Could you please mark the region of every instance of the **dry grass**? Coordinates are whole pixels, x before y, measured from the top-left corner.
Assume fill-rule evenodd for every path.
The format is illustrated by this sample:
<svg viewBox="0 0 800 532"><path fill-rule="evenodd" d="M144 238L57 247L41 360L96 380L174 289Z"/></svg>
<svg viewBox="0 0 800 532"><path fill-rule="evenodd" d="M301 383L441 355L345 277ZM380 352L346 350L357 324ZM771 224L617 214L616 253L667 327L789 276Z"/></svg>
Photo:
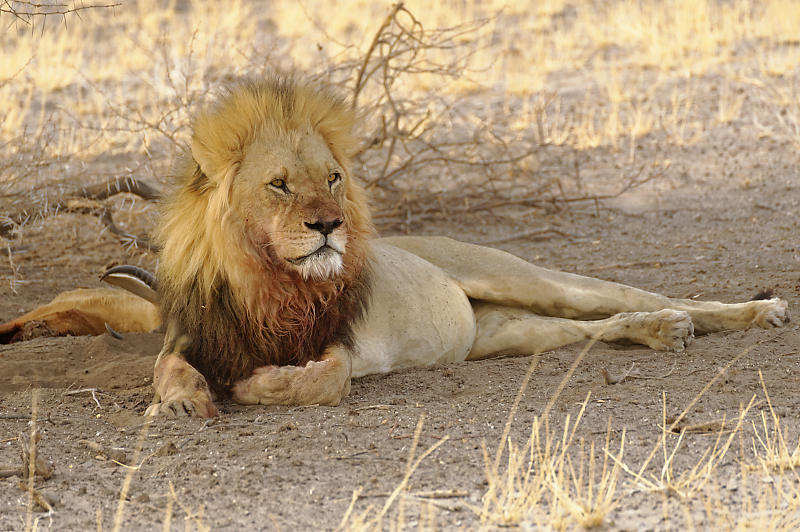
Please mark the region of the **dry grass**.
<svg viewBox="0 0 800 532"><path fill-rule="evenodd" d="M785 429L774 409L762 375L759 371L763 392L769 408L769 413L762 411L758 424L753 420L753 453L760 467L765 474L780 473L790 471L798 475L796 469L800 469L800 436L793 449Z"/></svg>
<svg viewBox="0 0 800 532"><path fill-rule="evenodd" d="M480 508L473 508L484 527L503 526L532 526L562 529L576 525L589 529L602 525L606 517L618 504L616 489L624 449L625 431L623 430L618 455L610 454L611 424L610 418L606 434L602 468L597 479L595 445L594 440L589 444L588 467L585 467L586 455L585 442L581 441L577 452L573 451L577 430L589 400L589 394L584 400L573 422L568 414L561 436L550 429L549 414L574 371L595 343L594 339L584 347L562 379L540 417L536 416L532 422L530 436L524 445L518 446L509 436L512 423L526 388L539 362L539 356L534 356L521 384L511 408L494 459L490 458L485 442L483 448L485 471L488 486ZM507 463L504 469L499 466L503 454L507 454ZM614 465L609 469L609 457L614 458Z"/></svg>
<svg viewBox="0 0 800 532"><path fill-rule="evenodd" d="M416 454L419 441L423 429L425 416L422 414L416 426L409 451L405 473L402 480L385 500L379 511L371 505L361 512L354 510L362 491L361 487L354 491L351 502L337 530L345 532L370 531L377 531L384 530L387 525L393 530L402 530L406 529L405 520L405 505L404 496L407 492L410 480L414 473L425 459L433 453L449 439L446 435L418 456ZM390 519L386 519L391 509L395 509L395 515Z"/></svg>
<svg viewBox="0 0 800 532"><path fill-rule="evenodd" d="M687 430L681 430L673 446L669 440L673 434L674 423L669 427L666 418L666 393L662 397L662 414L661 437L656 447L660 451L663 461L658 474L651 474L648 478L644 473L654 453L645 461L640 470L636 472L624 465L625 471L633 476L636 482L648 490L668 495L676 495L682 499L689 500L701 492L708 483L713 480L717 468L722 462L735 438L739 433L749 412L755 403L755 397L742 409L732 427L723 420L720 424L713 444L707 446L695 464L680 471L675 471L674 464Z"/></svg>
<svg viewBox="0 0 800 532"><path fill-rule="evenodd" d="M617 483L624 451L625 430L622 431L619 448L611 465L611 420L606 433L602 466L598 467L595 441L590 442L588 452L584 441L576 442L576 433L589 399L587 395L573 422L568 414L560 435L550 427L549 419L536 417L532 422L530 438L520 447L509 438L506 443L507 462L502 470L494 467L484 445L484 454L488 486L482 509L475 508L485 526L516 526L561 529L570 528L576 525L585 528L594 528L602 525L609 513L619 505Z"/></svg>

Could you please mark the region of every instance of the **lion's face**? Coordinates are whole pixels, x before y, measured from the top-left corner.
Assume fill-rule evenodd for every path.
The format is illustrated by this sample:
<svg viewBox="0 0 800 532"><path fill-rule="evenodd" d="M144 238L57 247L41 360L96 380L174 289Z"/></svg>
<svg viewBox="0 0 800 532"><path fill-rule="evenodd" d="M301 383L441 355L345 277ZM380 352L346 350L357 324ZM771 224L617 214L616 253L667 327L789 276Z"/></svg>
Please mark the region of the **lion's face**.
<svg viewBox="0 0 800 532"><path fill-rule="evenodd" d="M262 133L245 152L237 175L232 198L240 207L244 232L260 259L270 261L290 270L296 271L305 278L318 280L335 278L343 272L351 224L346 209L350 177L319 134L309 129L305 131Z"/></svg>

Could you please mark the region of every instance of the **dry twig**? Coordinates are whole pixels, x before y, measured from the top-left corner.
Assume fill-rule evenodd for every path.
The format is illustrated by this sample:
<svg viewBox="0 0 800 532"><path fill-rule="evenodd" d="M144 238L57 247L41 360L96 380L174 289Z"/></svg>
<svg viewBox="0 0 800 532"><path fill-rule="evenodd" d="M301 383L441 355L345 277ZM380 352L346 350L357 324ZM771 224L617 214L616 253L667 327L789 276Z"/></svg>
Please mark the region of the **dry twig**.
<svg viewBox="0 0 800 532"><path fill-rule="evenodd" d="M22 466L21 471L24 478L28 478L32 474L46 480L50 478L54 472L54 468L53 464L38 453L37 445L41 439L41 433L35 430L31 436L23 432L18 435L18 441L22 459Z"/></svg>
<svg viewBox="0 0 800 532"><path fill-rule="evenodd" d="M83 439L78 442L95 452L100 457L106 460L110 460L120 464L127 464L127 455L124 450L125 449L106 446L91 440L83 440Z"/></svg>
<svg viewBox="0 0 800 532"><path fill-rule="evenodd" d="M49 513L53 513L53 507L47 500L39 491L34 488L30 487L25 481L20 480L17 485L20 490L29 494L36 506L40 508L44 511Z"/></svg>

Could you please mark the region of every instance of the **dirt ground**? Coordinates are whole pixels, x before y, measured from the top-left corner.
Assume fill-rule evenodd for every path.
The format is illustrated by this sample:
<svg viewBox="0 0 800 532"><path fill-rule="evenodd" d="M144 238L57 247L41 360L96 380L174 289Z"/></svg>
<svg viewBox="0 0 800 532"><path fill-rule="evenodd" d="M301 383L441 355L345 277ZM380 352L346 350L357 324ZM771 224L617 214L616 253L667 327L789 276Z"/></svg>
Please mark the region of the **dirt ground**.
<svg viewBox="0 0 800 532"><path fill-rule="evenodd" d="M0 464L11 467L20 462L18 435L31 429L32 418L42 435L38 452L55 465L53 477L34 484L54 510L31 514L38 528L77 530L110 528L119 514L125 530L154 530L171 520L171 528L333 530L343 521L356 488L362 489L353 515L380 508L402 482L417 421L425 417L416 455L448 437L415 471L406 489L387 514L385 527L474 530L482 523L478 514L487 485L482 444L493 454L531 358L507 358L417 369L357 379L348 398L339 407L244 407L223 401L218 420L158 419L147 425L142 416L151 398L152 367L161 337L156 334L40 339L0 347ZM708 129L701 141L686 147L662 146L656 135L639 148L641 160L667 157L672 163L666 175L608 202L543 209L485 212L454 219L443 216L411 227L416 234L442 234L472 242L496 241L538 227L557 227L558 233L499 242L497 246L543 266L609 279L676 296L740 302L767 288L788 301L796 317L800 284L797 220L800 215L800 169L796 147L733 124ZM636 472L662 438L662 394L666 394L666 416L677 416L711 380L717 378L686 416L687 426L733 419L755 394L759 398L746 424L700 494L692 498L650 490L623 470L617 489L618 504L603 521L607 530L664 530L740 523L738 515L781 480L796 497L800 484L795 473L768 475L742 466L755 463L751 423L769 410L759 378L760 371L792 450L798 437L800 336L796 320L781 329L737 331L700 337L683 353L659 353L640 346L594 345L566 383L549 417L555 435L590 396L575 437L602 448L610 421L611 450L618 448L625 429L624 462ZM111 260L153 266L153 257L128 252L90 215L66 214L28 225L14 242L13 262L0 260L0 320L5 321L46 301L63 289L98 286L97 275ZM542 354L511 426L510 441L522 446L529 438L533 418L541 414L583 347L583 343ZM27 525L28 494L19 488L20 476L0 477L0 530L22 530ZM676 473L691 468L718 436L716 430L687 431L674 461ZM608 148L583 153L589 179L613 179L626 155ZM558 152L542 152L541 168L559 168ZM658 478L665 460L660 449L646 471ZM616 377L631 371L624 383L605 384L603 370ZM147 213L127 223L146 229L150 222ZM678 442L678 435L668 435L669 450ZM502 523L484 523L491 530Z"/></svg>

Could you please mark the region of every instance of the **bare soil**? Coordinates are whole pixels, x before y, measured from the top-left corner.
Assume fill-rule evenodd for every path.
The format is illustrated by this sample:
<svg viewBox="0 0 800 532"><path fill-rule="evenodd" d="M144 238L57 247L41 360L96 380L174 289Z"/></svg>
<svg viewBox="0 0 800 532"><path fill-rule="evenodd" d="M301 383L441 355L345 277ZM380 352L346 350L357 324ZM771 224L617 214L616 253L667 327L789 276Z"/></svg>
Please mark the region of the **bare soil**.
<svg viewBox="0 0 800 532"><path fill-rule="evenodd" d="M172 527L227 529L334 530L345 515L355 488L364 488L355 511L381 507L403 477L416 423L425 417L417 454L445 437L450 438L420 465L407 488L404 517L389 516L410 528L475 529L480 522L474 511L486 490L482 443L493 453L531 358L507 358L415 369L354 380L350 396L339 407L244 407L223 401L218 420L158 419L146 426L142 416L151 398L152 366L161 338L156 334L40 339L0 347L0 465L20 464L17 434L30 431L33 416L42 436L38 452L56 466L49 480L36 479L35 488L52 503L53 513L33 512L40 529L85 530L111 527L124 494L123 524L126 530L154 530L171 518ZM640 147L640 160L668 157L673 163L666 176L597 206L555 206L551 209L482 212L450 220L445 216L412 226L414 233L442 234L482 244L546 225L560 230L539 239L520 238L496 245L542 266L609 279L676 296L733 302L746 300L765 288L788 300L795 316L800 280L797 221L800 216L800 174L796 148L732 124L708 130L700 142L688 147L666 147L655 137ZM611 440L618 442L625 428L625 461L636 471L661 437L662 394L666 394L667 416L677 416L712 379L719 377L687 415L688 425L734 418L754 394L763 399L760 372L793 445L800 428L800 335L795 321L782 329L737 331L700 337L683 353L658 353L643 347L596 344L565 385L550 416L555 433L591 394L577 436L602 447L611 418ZM153 266L153 257L125 251L92 215L65 214L29 225L14 242L13 262L0 260L0 320L4 321L45 302L64 289L98 286L97 275L111 260ZM686 527L684 506L698 527L706 518L702 498L692 501L644 489L623 472L617 489L621 504L606 517L608 530L655 530ZM509 438L520 446L528 439L532 417L540 415L583 346L579 344L543 354L521 401ZM732 507L755 496L773 479L753 472L747 485L740 484L741 463L753 464L751 429L746 427L713 476L713 498ZM0 530L24 530L29 496L18 487L20 476L0 478ZM584 156L585 179L614 180L626 155L602 148ZM678 471L694 464L717 433L686 433L675 467ZM570 169L572 164L544 151L541 167ZM144 232L151 223L146 213L121 221ZM632 368L628 379L619 384L605 385L602 369L617 377ZM658 455L647 470L658 476L664 458ZM761 401L747 419L754 419L769 407ZM745 354L720 376L720 369L746 350ZM785 477L798 488L797 475Z"/></svg>

